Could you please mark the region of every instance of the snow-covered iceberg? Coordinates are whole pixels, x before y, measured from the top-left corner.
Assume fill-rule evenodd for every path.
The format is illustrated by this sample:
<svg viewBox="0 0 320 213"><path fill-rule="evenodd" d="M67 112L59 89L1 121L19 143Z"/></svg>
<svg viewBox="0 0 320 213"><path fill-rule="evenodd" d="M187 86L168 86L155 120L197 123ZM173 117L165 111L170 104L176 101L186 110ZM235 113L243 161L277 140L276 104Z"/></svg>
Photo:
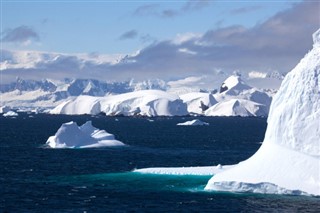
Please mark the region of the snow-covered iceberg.
<svg viewBox="0 0 320 213"><path fill-rule="evenodd" d="M248 160L241 162L229 170L217 174L212 177L205 188L207 190L214 190L244 192L272 193L277 194L299 194L320 195L320 28L313 36L314 44L313 48L285 78L278 92L274 97L272 102L268 119L268 125L263 143L259 150L251 157Z"/></svg>
<svg viewBox="0 0 320 213"><path fill-rule="evenodd" d="M51 148L90 148L108 146L124 146L125 144L115 139L114 135L108 133L104 130L100 130L92 126L91 120L87 122L81 126L78 126L77 123L70 121L72 122L65 123L60 127L54 136L50 136L47 141L46 145Z"/></svg>
<svg viewBox="0 0 320 213"><path fill-rule="evenodd" d="M11 111L8 111L2 115L5 117L14 117L18 116L18 113L15 112L10 110Z"/></svg>
<svg viewBox="0 0 320 213"><path fill-rule="evenodd" d="M198 126L209 125L209 123L204 122L198 119L193 119L195 120L187 121L182 123L178 123L177 125L186 126Z"/></svg>
<svg viewBox="0 0 320 213"><path fill-rule="evenodd" d="M144 90L140 91L132 92L118 95L114 95L103 97L80 96L72 100L67 101L59 105L49 112L55 114L97 114L101 112L111 116L114 115L118 115L131 116L135 115L148 116L150 117L155 116L180 116L188 114L187 107L177 95L170 94L166 92L159 90Z"/></svg>

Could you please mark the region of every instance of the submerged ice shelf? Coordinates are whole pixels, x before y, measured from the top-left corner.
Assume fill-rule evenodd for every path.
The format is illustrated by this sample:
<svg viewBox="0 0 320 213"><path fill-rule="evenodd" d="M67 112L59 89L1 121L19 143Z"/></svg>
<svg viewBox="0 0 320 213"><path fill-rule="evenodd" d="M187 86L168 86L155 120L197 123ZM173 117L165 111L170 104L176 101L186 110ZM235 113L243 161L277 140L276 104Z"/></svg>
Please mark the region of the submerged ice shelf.
<svg viewBox="0 0 320 213"><path fill-rule="evenodd" d="M114 135L108 133L104 130L100 130L92 126L91 120L86 122L86 123L79 127L75 122L71 121L72 122L65 123L60 127L54 136L50 136L45 144L51 148L90 148L108 146L124 146L125 144L115 139Z"/></svg>

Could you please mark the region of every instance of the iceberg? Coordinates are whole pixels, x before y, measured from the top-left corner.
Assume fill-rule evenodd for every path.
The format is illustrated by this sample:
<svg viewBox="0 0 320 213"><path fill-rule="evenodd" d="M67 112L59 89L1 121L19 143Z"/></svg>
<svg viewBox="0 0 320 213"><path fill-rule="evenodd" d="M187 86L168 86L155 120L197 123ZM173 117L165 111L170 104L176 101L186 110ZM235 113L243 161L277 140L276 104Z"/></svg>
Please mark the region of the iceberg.
<svg viewBox="0 0 320 213"><path fill-rule="evenodd" d="M205 125L209 125L209 123L204 122L198 119L195 119L191 121L187 121L182 123L178 123L177 125L184 126L200 126L198 125L202 126Z"/></svg>
<svg viewBox="0 0 320 213"><path fill-rule="evenodd" d="M15 112L10 110L10 111L7 112L2 115L5 117L13 117L18 116L18 113Z"/></svg>
<svg viewBox="0 0 320 213"><path fill-rule="evenodd" d="M232 191L233 192L254 192L258 193L312 195L320 196L320 29L312 35L314 44L312 49L284 79L278 92L275 96L271 104L268 120L268 125L263 143L259 150L251 157L228 170L212 176L204 190Z"/></svg>
<svg viewBox="0 0 320 213"><path fill-rule="evenodd" d="M115 139L114 135L108 133L104 130L100 130L92 126L92 122L88 121L84 124L82 126L78 126L76 122L70 121L72 122L65 123L60 127L54 136L50 136L47 141L46 145L51 148L91 148L109 146L124 146L125 144Z"/></svg>

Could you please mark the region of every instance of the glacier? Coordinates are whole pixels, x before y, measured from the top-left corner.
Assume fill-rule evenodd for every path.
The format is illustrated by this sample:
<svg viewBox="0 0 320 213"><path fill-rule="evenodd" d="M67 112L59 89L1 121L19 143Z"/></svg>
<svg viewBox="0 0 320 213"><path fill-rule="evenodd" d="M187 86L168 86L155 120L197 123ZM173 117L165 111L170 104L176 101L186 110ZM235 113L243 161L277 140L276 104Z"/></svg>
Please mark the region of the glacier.
<svg viewBox="0 0 320 213"><path fill-rule="evenodd" d="M62 124L54 136L50 136L46 142L46 146L50 148L92 148L110 146L124 146L125 144L115 139L114 135L108 133L104 130L100 130L92 126L92 122L88 121L84 124L82 126L78 126L76 122L71 121L67 123Z"/></svg>
<svg viewBox="0 0 320 213"><path fill-rule="evenodd" d="M160 90L142 90L115 95L110 95L101 97L82 95L71 98L61 103L49 112L52 114L96 114L103 113L109 116L115 116L119 115L130 116L178 116L189 115L220 116L267 116L271 99L270 95L264 92L245 84L239 76L233 75L226 79L222 85L225 90L217 94L213 94L206 92L194 92L178 95Z"/></svg>
<svg viewBox="0 0 320 213"><path fill-rule="evenodd" d="M80 96L74 99L75 100L70 100L59 105L50 111L51 114L95 114L104 113L109 116L121 115L128 116L137 116L137 115L150 117L157 116L182 116L188 114L187 107L177 95L172 94L159 90L143 90L139 91L104 97Z"/></svg>
<svg viewBox="0 0 320 213"><path fill-rule="evenodd" d="M287 74L272 102L268 119L268 124L264 140L259 150L250 158L236 165L229 170L214 175L209 181L205 189L210 191L213 190L221 191L244 192L269 193L276 194L320 195L320 86L320 29L313 34L314 45L311 51L305 55L305 56L293 70Z"/></svg>

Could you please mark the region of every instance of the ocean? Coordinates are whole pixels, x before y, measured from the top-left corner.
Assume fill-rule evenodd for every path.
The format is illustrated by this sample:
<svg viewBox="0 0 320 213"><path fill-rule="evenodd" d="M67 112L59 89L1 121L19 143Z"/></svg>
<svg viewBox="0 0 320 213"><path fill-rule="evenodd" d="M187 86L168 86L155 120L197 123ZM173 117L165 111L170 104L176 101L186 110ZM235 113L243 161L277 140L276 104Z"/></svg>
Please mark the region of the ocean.
<svg viewBox="0 0 320 213"><path fill-rule="evenodd" d="M318 197L274 195L227 193L217 192L207 192L203 190L210 176L201 176L187 175L183 176L142 174L131 172L136 168L162 167L205 166L234 164L246 159L256 152L261 145L267 125L266 118L220 117L199 117L210 126L179 126L175 124L195 119L191 117L168 117L146 118L91 116L87 115L76 116L20 113L17 118L6 118L0 115L0 212L154 212L318 212L320 208L320 201ZM51 149L43 147L49 136L54 135L63 122L75 121L80 125L89 120L93 121L93 126L113 134L119 140L128 145L124 147L81 149Z"/></svg>

